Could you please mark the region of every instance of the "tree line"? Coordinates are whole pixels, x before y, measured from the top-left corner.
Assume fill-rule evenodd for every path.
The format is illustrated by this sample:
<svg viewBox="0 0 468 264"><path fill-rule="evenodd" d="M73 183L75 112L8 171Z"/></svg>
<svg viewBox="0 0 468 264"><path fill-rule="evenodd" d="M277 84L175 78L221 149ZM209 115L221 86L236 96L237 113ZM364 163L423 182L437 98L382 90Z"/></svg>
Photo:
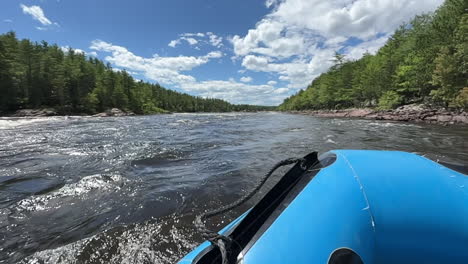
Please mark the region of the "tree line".
<svg viewBox="0 0 468 264"><path fill-rule="evenodd" d="M403 104L416 103L422 103L454 108L468 108L468 0L447 0L435 12L416 16L412 21L399 27L381 49L374 55L367 53L359 60L347 60L344 55L337 53L334 58L334 66L314 80L307 88L288 98L280 106L280 110L335 109L357 107L377 107L381 109L391 109Z"/></svg>
<svg viewBox="0 0 468 264"><path fill-rule="evenodd" d="M167 89L159 85L135 80L127 71L115 71L111 66L97 59L71 49L65 51L56 45L50 45L46 42L34 43L27 39L18 40L13 31L0 35L0 112L11 112L19 109L51 107L64 114L79 113L91 113L101 112L114 107L140 114L149 114L167 112L215 112L272 110L271 107L244 105L234 105L219 99L198 97Z"/></svg>

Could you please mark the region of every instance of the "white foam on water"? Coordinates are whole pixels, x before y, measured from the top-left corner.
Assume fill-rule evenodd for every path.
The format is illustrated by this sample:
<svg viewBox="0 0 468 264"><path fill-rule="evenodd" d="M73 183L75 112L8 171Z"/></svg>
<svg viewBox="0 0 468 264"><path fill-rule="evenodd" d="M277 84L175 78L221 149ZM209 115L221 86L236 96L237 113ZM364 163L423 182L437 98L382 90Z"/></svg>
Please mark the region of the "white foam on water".
<svg viewBox="0 0 468 264"><path fill-rule="evenodd" d="M37 264L70 263L78 263L77 258L81 250L86 243L93 239L93 237L89 237L91 238L86 238L76 242L72 243L53 249L48 249L43 251L37 252L30 257L29 257L20 262L26 264Z"/></svg>
<svg viewBox="0 0 468 264"><path fill-rule="evenodd" d="M383 127L410 127L421 128L421 126L414 124L405 123L397 122L372 122L368 124L372 126Z"/></svg>
<svg viewBox="0 0 468 264"><path fill-rule="evenodd" d="M291 132L297 132L302 131L305 129L303 128L292 128L288 130Z"/></svg>
<svg viewBox="0 0 468 264"><path fill-rule="evenodd" d="M67 120L69 118L65 117L39 117L37 118L1 118L0 121L0 129L10 129L15 128L21 126L29 125L37 123L51 122Z"/></svg>
<svg viewBox="0 0 468 264"><path fill-rule="evenodd" d="M53 249L49 249L38 252L27 258L21 263L30 264L43 263L47 264L58 263L78 263L78 256L85 252L89 257L84 261L91 263L101 263L104 259L106 263L121 263L125 264L136 263L174 263L184 254L197 244L181 234L185 233L173 225L167 233L163 233L163 224L159 223L150 223L146 222L137 224L132 227L128 226L122 227L127 229L122 232L115 233L106 231L88 238ZM177 245L174 247L166 247L165 251L161 252L154 249L167 244Z"/></svg>
<svg viewBox="0 0 468 264"><path fill-rule="evenodd" d="M65 154L72 156L84 156L88 155L87 153L78 151L71 150L71 151L66 152Z"/></svg>
<svg viewBox="0 0 468 264"><path fill-rule="evenodd" d="M60 202L51 204L51 200L59 200L66 197L79 197L94 190L98 190L101 192L120 190L119 183L123 181L123 178L119 175L114 175L110 177L110 180L105 180L101 175L97 174L97 175L86 176L76 183L68 184L57 190L47 194L34 196L21 200L16 204L16 208L20 211L37 212L52 209L56 209L60 207Z"/></svg>
<svg viewBox="0 0 468 264"><path fill-rule="evenodd" d="M328 136L327 134L324 138L323 136L323 140L325 140L325 143L329 143L336 144L338 143L331 138L334 138L335 136L330 134Z"/></svg>

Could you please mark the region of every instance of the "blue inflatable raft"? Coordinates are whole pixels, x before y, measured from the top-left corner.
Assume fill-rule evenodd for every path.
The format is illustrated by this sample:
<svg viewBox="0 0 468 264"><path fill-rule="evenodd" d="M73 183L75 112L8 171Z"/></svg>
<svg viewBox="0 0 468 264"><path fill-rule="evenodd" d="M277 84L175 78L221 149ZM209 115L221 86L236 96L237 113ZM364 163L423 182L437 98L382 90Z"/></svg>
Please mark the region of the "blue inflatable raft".
<svg viewBox="0 0 468 264"><path fill-rule="evenodd" d="M305 164L295 164L259 203L219 232L233 241L227 249L229 256L227 263L259 264L364 263L392 264L397 263L468 263L468 175L461 173L462 167L452 169L415 154L391 151L335 150L318 156L314 152L304 158ZM222 263L222 257L219 249L207 240L181 260L180 264L209 264Z"/></svg>

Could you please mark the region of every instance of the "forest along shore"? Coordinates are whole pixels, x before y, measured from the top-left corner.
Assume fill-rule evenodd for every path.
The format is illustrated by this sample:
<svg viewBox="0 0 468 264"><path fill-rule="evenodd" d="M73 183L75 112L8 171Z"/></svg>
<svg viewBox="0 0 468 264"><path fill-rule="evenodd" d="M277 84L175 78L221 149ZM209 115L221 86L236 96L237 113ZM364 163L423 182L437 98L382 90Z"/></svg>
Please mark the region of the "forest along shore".
<svg viewBox="0 0 468 264"><path fill-rule="evenodd" d="M359 118L375 120L404 121L433 123L446 124L463 124L468 125L468 112L462 111L454 112L456 111L449 111L445 109L432 109L423 105L417 105L405 105L393 110L378 110L366 108L357 109L357 108L352 109L334 110L314 110L290 111L290 113L310 115L320 117L325 117L334 118L338 117L349 118Z"/></svg>

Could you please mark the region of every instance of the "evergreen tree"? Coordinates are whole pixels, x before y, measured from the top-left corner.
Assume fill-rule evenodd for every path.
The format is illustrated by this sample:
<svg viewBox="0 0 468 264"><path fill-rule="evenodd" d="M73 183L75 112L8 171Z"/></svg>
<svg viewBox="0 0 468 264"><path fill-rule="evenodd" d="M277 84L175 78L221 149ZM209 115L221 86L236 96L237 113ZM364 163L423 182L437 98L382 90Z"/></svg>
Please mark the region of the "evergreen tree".
<svg viewBox="0 0 468 264"><path fill-rule="evenodd" d="M428 102L453 107L467 108L468 104L468 13L468 0L447 0L444 4L432 14L417 15L412 21L399 27L382 48L374 55L366 54L360 59L356 61L346 61L342 54L336 53L333 59L335 64L329 71L316 78L307 89L288 98L279 106L280 110L329 109L350 107L377 106L381 108L393 108L405 103L420 102Z"/></svg>
<svg viewBox="0 0 468 264"><path fill-rule="evenodd" d="M10 32L0 36L0 111L12 111L23 108L53 107L65 114L76 113L94 113L114 107L135 112L139 114L147 114L168 112L241 111L271 110L271 107L251 106L244 105L234 106L225 101L218 99L196 97L166 89L159 85L142 82L137 82L125 71L114 71L110 65L94 58L88 58L85 54L79 53L72 49L64 51L56 45L50 45L46 42L34 43L28 40L18 40L14 32Z"/></svg>

